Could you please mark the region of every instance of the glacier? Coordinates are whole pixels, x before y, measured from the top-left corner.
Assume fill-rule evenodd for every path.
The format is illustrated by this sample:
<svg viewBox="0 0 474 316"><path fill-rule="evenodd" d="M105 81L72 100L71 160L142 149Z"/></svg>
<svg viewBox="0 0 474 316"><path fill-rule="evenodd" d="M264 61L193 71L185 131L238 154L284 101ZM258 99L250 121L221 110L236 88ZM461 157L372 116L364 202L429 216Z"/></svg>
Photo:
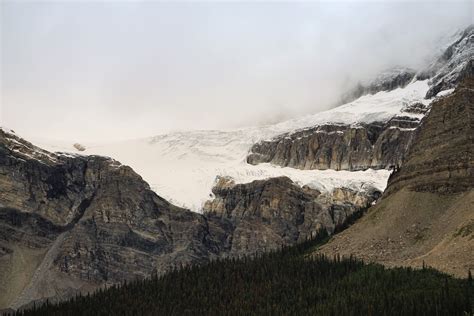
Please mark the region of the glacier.
<svg viewBox="0 0 474 316"><path fill-rule="evenodd" d="M389 170L340 171L330 170L302 170L268 164L251 165L246 163L246 157L251 146L258 141L272 138L284 133L290 133L324 124L337 124L356 125L361 123L380 122L388 121L393 117L402 113L402 109L408 105L417 102L428 104L432 101L424 98L429 88L428 80L414 81L402 88L365 95L353 101L326 111L270 125L227 130L202 130L173 132L146 138L106 143L83 143L86 149L80 154L93 154L112 157L122 163L130 166L146 180L155 192L176 205L200 212L205 201L212 198L212 189L218 176L232 177L236 183L243 183L285 175L301 186L306 185L324 192L339 187L345 187L360 191L372 188L383 191L390 174ZM68 153L75 152L71 144L32 139L35 144L51 151ZM423 114L411 114L421 119Z"/></svg>

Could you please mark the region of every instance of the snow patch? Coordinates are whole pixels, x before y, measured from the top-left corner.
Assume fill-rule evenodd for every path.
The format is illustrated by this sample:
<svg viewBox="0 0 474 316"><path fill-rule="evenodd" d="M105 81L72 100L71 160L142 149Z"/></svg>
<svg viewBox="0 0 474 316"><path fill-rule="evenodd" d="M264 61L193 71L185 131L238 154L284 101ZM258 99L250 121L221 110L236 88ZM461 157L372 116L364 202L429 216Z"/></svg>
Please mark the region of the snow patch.
<svg viewBox="0 0 474 316"><path fill-rule="evenodd" d="M437 94L437 97L442 97L447 96L453 93L455 89L453 88L454 89L449 89L442 91Z"/></svg>

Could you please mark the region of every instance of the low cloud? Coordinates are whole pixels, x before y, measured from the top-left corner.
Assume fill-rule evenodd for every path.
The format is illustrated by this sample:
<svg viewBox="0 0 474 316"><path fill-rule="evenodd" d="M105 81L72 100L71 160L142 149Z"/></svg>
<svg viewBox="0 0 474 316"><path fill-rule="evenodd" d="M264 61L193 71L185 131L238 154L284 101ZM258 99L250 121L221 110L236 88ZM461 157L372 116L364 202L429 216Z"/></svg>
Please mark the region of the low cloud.
<svg viewBox="0 0 474 316"><path fill-rule="evenodd" d="M305 3L291 4L122 2L29 3L2 1L1 73L2 77L0 124L13 128L26 136L84 140L108 140L148 136L173 130L231 128L274 122L327 109L335 104L342 92L358 81L369 78L381 70L397 65L419 69L436 54L451 34L473 22L473 2L387 2Z"/></svg>

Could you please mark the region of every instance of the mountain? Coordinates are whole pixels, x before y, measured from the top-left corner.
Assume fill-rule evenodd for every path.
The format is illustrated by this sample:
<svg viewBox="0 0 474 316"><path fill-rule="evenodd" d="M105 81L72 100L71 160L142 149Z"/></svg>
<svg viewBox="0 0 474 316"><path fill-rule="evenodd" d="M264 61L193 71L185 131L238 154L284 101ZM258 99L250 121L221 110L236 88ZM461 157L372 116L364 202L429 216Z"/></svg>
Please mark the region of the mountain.
<svg viewBox="0 0 474 316"><path fill-rule="evenodd" d="M328 254L355 255L368 261L376 261L391 266L407 265L420 267L423 263L465 278L468 270L474 270L474 76L465 78L452 94L433 103L430 113L424 118L401 168L389 178L388 186L381 199L363 218L350 228L337 236L322 248L321 252Z"/></svg>
<svg viewBox="0 0 474 316"><path fill-rule="evenodd" d="M151 275L162 275L174 267L203 264L221 258L235 258L295 244L324 230L330 234L340 231L374 205L362 219L328 243L321 251L327 253L355 254L365 259L392 265L421 266L423 261L444 271L463 276L472 263L472 138L472 81L470 76L472 37L470 27L432 66L407 79L387 75L358 98L331 110L272 125L223 131L196 131L178 132L142 139L105 144L72 143L66 147L52 143L36 141L44 150L6 129L0 129L0 289L0 307L18 308L33 301L49 298L61 300L76 294Z"/></svg>
<svg viewBox="0 0 474 316"><path fill-rule="evenodd" d="M43 150L5 129L0 129L0 293L0 307L17 309L33 301L49 298L61 300L81 292L87 292L101 287L165 272L176 266L204 263L217 258L248 255L296 243L322 229L332 232L337 225L343 225L350 216L363 210L381 194L374 189L357 192L347 188L325 193L295 184L288 178L279 178L257 181L238 187L218 183L213 191L220 198L209 202L204 215L174 206L153 192L145 181L129 167L107 157L53 153ZM230 213L220 207L221 202L229 207ZM231 197L239 201L240 205L233 205ZM242 203L253 208L242 207Z"/></svg>

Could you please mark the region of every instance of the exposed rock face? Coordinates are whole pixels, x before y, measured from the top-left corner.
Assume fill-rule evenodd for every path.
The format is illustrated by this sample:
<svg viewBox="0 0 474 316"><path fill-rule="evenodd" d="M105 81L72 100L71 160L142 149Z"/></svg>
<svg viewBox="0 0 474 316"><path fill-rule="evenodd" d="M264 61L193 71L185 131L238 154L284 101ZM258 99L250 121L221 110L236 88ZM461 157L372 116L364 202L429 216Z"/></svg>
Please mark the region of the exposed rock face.
<svg viewBox="0 0 474 316"><path fill-rule="evenodd" d="M315 235L321 228L325 228L331 234L337 226L343 225L349 216L367 207L382 194L375 190L368 192L358 192L347 189L337 189L330 193L322 193L308 187L301 188L286 177L280 177L266 180L258 180L245 184L234 184L232 180L227 178L220 178L213 190L216 198L207 202L204 208L206 216L229 220L233 227L230 255L239 255L267 250L283 245L288 245L305 240Z"/></svg>
<svg viewBox="0 0 474 316"><path fill-rule="evenodd" d="M287 244L292 244L311 235L321 226L331 231L351 214L364 207L377 197L377 192L366 193L340 189L329 195L307 188L301 188L285 177L239 185L221 183L213 190L218 197L207 204L207 215L201 215L175 206L156 195L132 169L106 157L56 154L45 151L10 133L0 129L0 291L0 308L10 307L17 308L31 301L51 297L59 299L106 285L163 272L173 266L203 262L217 257L249 254Z"/></svg>
<svg viewBox="0 0 474 316"><path fill-rule="evenodd" d="M474 75L474 25L471 25L462 32L457 40L447 48L441 56L426 69L417 76L422 79L431 78L430 83L431 87L427 93L426 98L430 98L437 95L441 91L454 88L458 82L462 81L465 78Z"/></svg>
<svg viewBox="0 0 474 316"><path fill-rule="evenodd" d="M400 170L392 175L382 198L362 219L345 231L335 237L332 241L322 248L322 253L348 255L353 254L366 260L380 262L390 266L399 265L420 266L424 263L447 272L466 277L468 269L474 269L474 79L467 77L452 95L442 98L432 104L432 109L423 121L415 136L407 156Z"/></svg>
<svg viewBox="0 0 474 316"><path fill-rule="evenodd" d="M359 83L349 92L342 96L340 103L343 104L350 102L364 95L369 94L374 94L381 91L390 91L398 88L402 88L409 84L411 80L415 77L416 71L413 69L401 67L395 67L382 72L369 83Z"/></svg>
<svg viewBox="0 0 474 316"><path fill-rule="evenodd" d="M404 187L408 187L416 191L426 191L436 193L463 192L472 188L474 183L474 75L470 78L466 78L459 86L453 95L438 100L426 119L422 122L422 126L416 133L416 141L399 172L394 173L389 180L389 186L387 190L387 194L394 192Z"/></svg>
<svg viewBox="0 0 474 316"><path fill-rule="evenodd" d="M418 120L409 116L396 116L386 123L361 124L357 126L343 125L324 125L280 136L269 141L263 141L252 146L251 151L247 158L247 163L254 164L269 162L277 165L305 169L363 170L370 168L382 169L401 164L402 160L408 149L414 131L419 124ZM405 111L416 111L410 107Z"/></svg>

